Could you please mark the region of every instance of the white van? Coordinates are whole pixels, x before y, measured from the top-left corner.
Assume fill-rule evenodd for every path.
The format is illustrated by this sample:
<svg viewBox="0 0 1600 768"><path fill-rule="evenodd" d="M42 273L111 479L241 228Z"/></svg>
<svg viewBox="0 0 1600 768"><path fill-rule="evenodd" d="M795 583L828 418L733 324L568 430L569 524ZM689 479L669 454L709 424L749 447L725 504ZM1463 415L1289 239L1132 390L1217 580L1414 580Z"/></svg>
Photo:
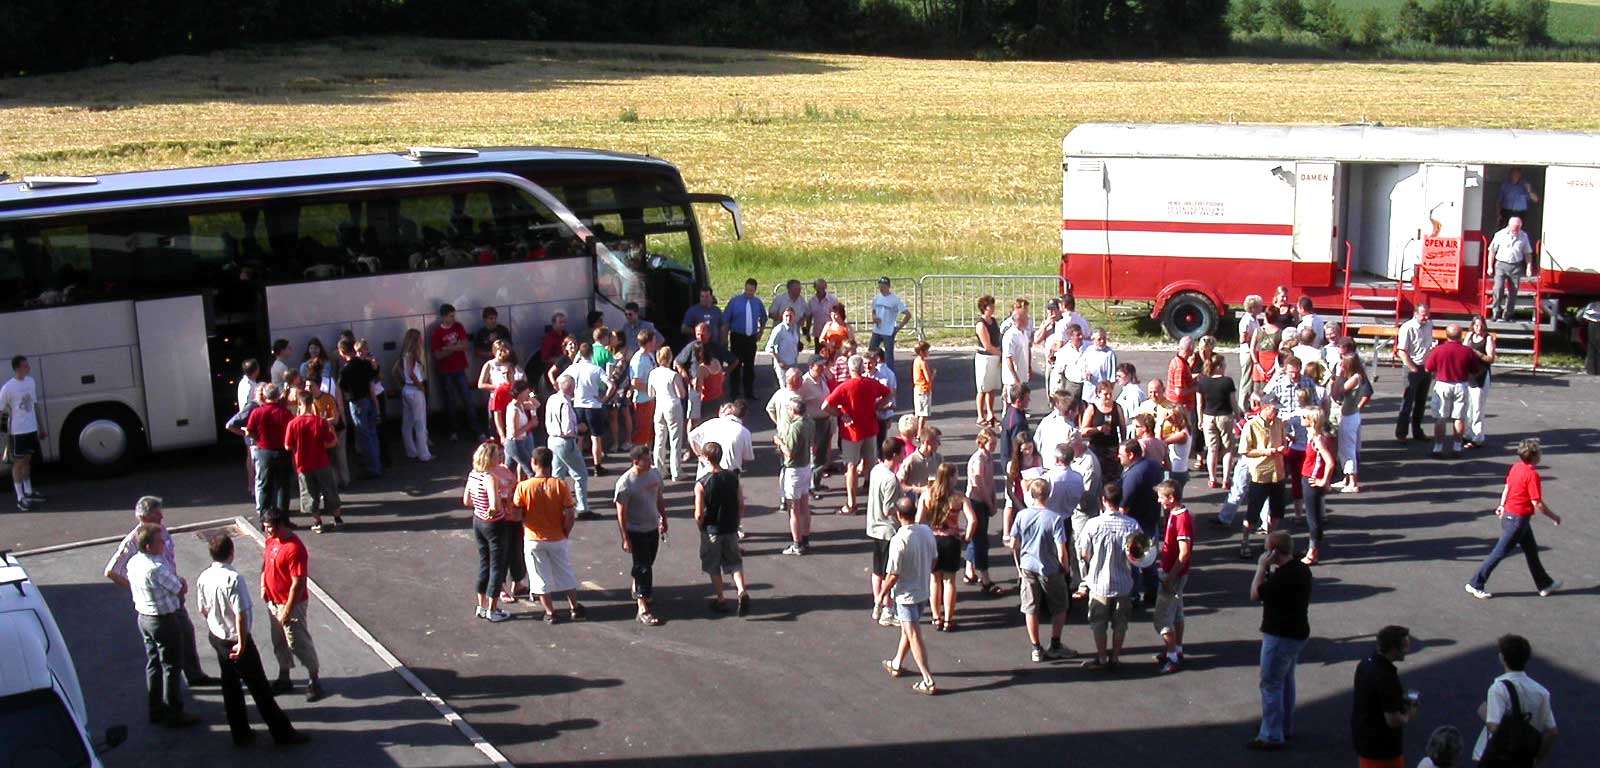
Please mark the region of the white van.
<svg viewBox="0 0 1600 768"><path fill-rule="evenodd" d="M126 726L109 727L102 742L92 744L88 736L85 703L73 662L48 605L14 556L0 551L0 764L66 768L101 767L98 755L126 740Z"/></svg>

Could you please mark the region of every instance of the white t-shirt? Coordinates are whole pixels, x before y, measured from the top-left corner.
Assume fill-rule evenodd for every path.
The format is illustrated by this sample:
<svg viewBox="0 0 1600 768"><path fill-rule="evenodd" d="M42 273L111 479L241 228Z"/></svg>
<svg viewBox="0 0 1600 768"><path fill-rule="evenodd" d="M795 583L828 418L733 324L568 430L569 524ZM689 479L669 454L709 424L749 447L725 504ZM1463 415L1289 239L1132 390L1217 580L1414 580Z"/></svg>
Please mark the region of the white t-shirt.
<svg viewBox="0 0 1600 768"><path fill-rule="evenodd" d="M658 366L650 371L646 378L646 386L649 396L658 404L658 408L670 409L682 405L683 398L679 396L674 385L675 380L680 378L676 370L669 366L664 367Z"/></svg>
<svg viewBox="0 0 1600 768"><path fill-rule="evenodd" d="M19 380L13 376L0 387L0 410L9 415L9 433L14 435L34 433L39 431L36 407L38 398L36 381L30 376L25 376Z"/></svg>
<svg viewBox="0 0 1600 768"><path fill-rule="evenodd" d="M237 385L236 398L237 410L242 411L253 397L253 390L257 383L249 378L242 377Z"/></svg>
<svg viewBox="0 0 1600 768"><path fill-rule="evenodd" d="M1325 319L1314 313L1303 316L1297 326L1297 331L1309 328L1315 333L1315 340L1314 344L1319 346L1325 343Z"/></svg>
<svg viewBox="0 0 1600 768"><path fill-rule="evenodd" d="M1486 706L1485 720L1498 726L1511 711L1510 696L1501 681L1510 681L1517 691L1521 711L1529 716L1529 723L1542 734L1557 727L1551 706L1549 691L1543 686L1527 676L1525 672L1510 671L1496 678L1488 690ZM1473 760L1480 760L1488 744L1490 735L1486 727L1481 731L1473 751Z"/></svg>
<svg viewBox="0 0 1600 768"><path fill-rule="evenodd" d="M605 389L605 372L590 361L579 359L559 375L570 376L574 382L573 406L579 408L603 408L601 397Z"/></svg>
<svg viewBox="0 0 1600 768"><path fill-rule="evenodd" d="M1002 364L1001 369L1003 385L1008 386L1019 383L1027 383L1031 377L1031 359L1028 335L1020 327L1013 327L1005 332L1002 341ZM1014 366L1016 373L1011 372Z"/></svg>
<svg viewBox="0 0 1600 768"><path fill-rule="evenodd" d="M715 442L722 447L721 469L739 472L745 462L754 460L751 434L738 418L730 416L720 416L703 423L689 433L689 443L697 454L704 445ZM696 480L710 473L709 465L702 456L699 460L696 476Z"/></svg>
<svg viewBox="0 0 1600 768"><path fill-rule="evenodd" d="M1252 352L1250 344L1251 337L1261 326L1260 320L1256 315L1245 313L1240 316L1238 327L1241 352L1247 354Z"/></svg>
<svg viewBox="0 0 1600 768"><path fill-rule="evenodd" d="M884 295L880 293L874 299L872 303L872 309L874 324L873 332L878 335L887 336L893 335L900 315L909 311L904 302L895 294Z"/></svg>

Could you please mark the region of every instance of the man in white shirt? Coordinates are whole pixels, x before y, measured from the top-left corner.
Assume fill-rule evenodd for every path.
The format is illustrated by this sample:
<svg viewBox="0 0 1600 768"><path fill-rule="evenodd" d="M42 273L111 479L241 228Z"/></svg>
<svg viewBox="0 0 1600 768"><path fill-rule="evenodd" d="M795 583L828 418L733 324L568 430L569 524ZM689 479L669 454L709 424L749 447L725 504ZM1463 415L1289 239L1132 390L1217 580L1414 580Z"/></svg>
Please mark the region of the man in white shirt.
<svg viewBox="0 0 1600 768"><path fill-rule="evenodd" d="M1493 289L1491 299L1491 319L1506 320L1513 318L1517 299L1518 281L1525 272L1527 261L1534 252L1527 233L1522 230L1523 222L1520 217L1512 216L1504 228L1497 232L1490 243L1489 252L1494 264Z"/></svg>
<svg viewBox="0 0 1600 768"><path fill-rule="evenodd" d="M799 395L806 405L807 418L812 419L813 433L811 472L813 495L819 494L823 487L823 477L830 461L830 450L836 433L835 418L825 409L824 401L831 391L827 378L827 362L818 357L811 362L797 389Z"/></svg>
<svg viewBox="0 0 1600 768"><path fill-rule="evenodd" d="M1115 351L1110 348L1106 331L1102 328L1095 328L1091 335L1091 345L1084 350L1080 363L1085 389L1091 391L1103 381L1116 381L1117 357Z"/></svg>
<svg viewBox="0 0 1600 768"><path fill-rule="evenodd" d="M607 421L604 406L604 399L608 387L604 370L593 363L593 343L584 342L579 344L576 357L562 375L570 377L573 381L572 405L579 419L588 429L591 456L596 476L605 474L602 464L604 456L603 445L607 430Z"/></svg>
<svg viewBox="0 0 1600 768"><path fill-rule="evenodd" d="M820 278L814 282L814 293L805 300L803 315L803 329L806 335L813 343L813 349L819 349L818 339L829 320L832 307L839 303L838 298L827 290L827 281Z"/></svg>
<svg viewBox="0 0 1600 768"><path fill-rule="evenodd" d="M132 589L128 574L128 563L139 551L137 539L140 530L146 525L156 525L164 542L160 559L173 574L180 573L176 559L175 547L170 534L164 526L164 514L160 497L146 495L140 498L135 505L136 525L123 539L107 563L103 573L106 578L124 588ZM218 681L204 673L198 661L197 645L193 625L185 606L180 604L173 619L180 636L179 647L183 654L179 664L190 687L215 686Z"/></svg>
<svg viewBox="0 0 1600 768"><path fill-rule="evenodd" d="M690 432L688 437L691 449L699 459L696 477L697 481L710 472L710 466L703 452L703 447L714 442L722 447L720 465L722 469L740 473L745 462L754 460L752 436L741 420L745 410L744 401L738 400L722 405L718 417L706 421Z"/></svg>
<svg viewBox="0 0 1600 768"><path fill-rule="evenodd" d="M1404 442L1407 438L1407 428L1409 424L1411 438L1420 441L1428 439L1421 426L1431 392L1431 376L1424 368L1425 360L1435 343L1429 305L1424 302L1416 304L1413 317L1400 326L1396 346L1397 355L1406 369L1406 384L1395 430L1396 441Z"/></svg>
<svg viewBox="0 0 1600 768"><path fill-rule="evenodd" d="M200 611L207 624L209 639L218 659L225 710L234 744L243 748L254 741L244 703L244 688L248 690L274 741L280 745L303 743L309 739L296 731L275 700L250 633L253 615L252 600L248 585L232 565L234 553L233 541L226 533L211 538L208 546L213 562L196 580L196 591Z"/></svg>
<svg viewBox="0 0 1600 768"><path fill-rule="evenodd" d="M17 355L12 358L13 377L0 386L0 413L7 415L10 444L9 449L12 465L11 470L18 511L28 512L33 504L42 503L46 498L35 491L31 482L31 461L41 450L41 439L48 435L40 429L37 413L38 391L36 382L30 375L31 365L25 356Z"/></svg>
<svg viewBox="0 0 1600 768"><path fill-rule="evenodd" d="M786 372L797 365L802 342L795 307L786 307L778 315L778 321L769 334L765 350L771 355L775 379L781 387L786 378ZM791 280L797 289L799 282Z"/></svg>
<svg viewBox="0 0 1600 768"><path fill-rule="evenodd" d="M1087 319L1075 311L1075 299L1071 294L1064 296L1061 300L1067 327L1077 327L1085 338L1091 334L1091 327ZM1058 328L1058 337L1065 338L1065 328Z"/></svg>
<svg viewBox="0 0 1600 768"><path fill-rule="evenodd" d="M557 380L557 391L548 398L545 407L545 427L547 435L547 447L553 452L553 466L551 476L566 479L572 484L579 517L583 519L598 519L599 515L590 510L587 494L588 475L578 443L578 415L573 403L575 384L571 376L562 373Z"/></svg>
<svg viewBox="0 0 1600 768"><path fill-rule="evenodd" d="M1035 441L1037 449L1042 457L1055 456L1056 445L1070 444L1078 437L1080 431L1075 419L1072 415L1073 401L1069 395L1058 390L1052 397L1053 410L1041 420L1035 432Z"/></svg>
<svg viewBox="0 0 1600 768"><path fill-rule="evenodd" d="M1292 355L1301 362L1302 371L1310 362L1317 362L1321 364L1323 356L1322 351L1316 343L1316 332L1310 328L1303 325L1299 329L1297 343L1291 350Z"/></svg>
<svg viewBox="0 0 1600 768"><path fill-rule="evenodd" d="M1031 375L1031 354L1030 336L1023 327L1028 315L1029 302L1025 299L1016 298L1011 313L1012 324L1003 333L1001 346L1002 356L1001 362L1002 384L1007 390L1014 385L1030 383Z"/></svg>
<svg viewBox="0 0 1600 768"><path fill-rule="evenodd" d="M1313 333L1312 346L1319 348L1325 343L1325 320L1315 313L1313 300L1308 296L1302 296L1298 301L1299 314L1299 321L1297 327L1297 332L1302 333L1309 328Z"/></svg>
<svg viewBox="0 0 1600 768"><path fill-rule="evenodd" d="M1065 391L1072 403L1083 402L1084 378L1082 359L1085 348L1083 331L1076 325L1067 325L1065 341L1055 349L1052 366L1050 370L1047 389L1053 392Z"/></svg>
<svg viewBox="0 0 1600 768"><path fill-rule="evenodd" d="M1505 672L1494 680L1488 691L1486 703L1479 706L1478 715L1486 723L1473 750L1473 760L1481 761L1494 733L1504 725L1513 708L1508 685L1515 688L1517 709L1527 718L1529 723L1541 736L1537 758L1530 765L1544 765L1559 734L1551 706L1551 697L1549 691L1526 674L1526 666L1531 657L1531 644L1519 635L1509 634L1500 637L1497 643L1500 660Z"/></svg>
<svg viewBox="0 0 1600 768"><path fill-rule="evenodd" d="M174 728L195 725L200 719L185 712L179 675L184 653L177 615L182 609L188 585L163 559L167 538L161 526L141 524L134 534L137 550L127 561L127 577L147 657L146 676L150 723L161 723Z"/></svg>
<svg viewBox="0 0 1600 768"><path fill-rule="evenodd" d="M871 305L873 322L873 331L869 343L869 350L880 348L884 349L886 363L892 367L894 363L894 350L895 338L899 331L912 320L912 315L903 300L892 292L891 279L885 275L878 279L879 296L874 297Z"/></svg>

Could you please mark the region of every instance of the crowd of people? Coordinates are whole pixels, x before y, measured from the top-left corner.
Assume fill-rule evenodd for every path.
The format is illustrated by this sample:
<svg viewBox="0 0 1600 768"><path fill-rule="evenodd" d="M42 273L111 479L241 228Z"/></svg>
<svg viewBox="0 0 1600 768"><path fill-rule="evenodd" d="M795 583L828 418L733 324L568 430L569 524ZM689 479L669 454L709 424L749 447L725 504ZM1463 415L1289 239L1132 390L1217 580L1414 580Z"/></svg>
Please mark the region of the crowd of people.
<svg viewBox="0 0 1600 768"><path fill-rule="evenodd" d="M1239 557L1256 562L1249 598L1262 604L1261 725L1251 749L1282 750L1293 735L1294 667L1308 636L1314 566L1334 557L1326 509L1330 493L1361 493L1361 428L1375 390L1353 339L1307 299L1249 297L1232 355L1213 337L1180 339L1165 369L1142 381L1135 365L1119 359L1108 333L1077 314L1072 296L1049 298L1037 324L1028 299L1016 298L1002 320L990 295L978 299L974 358L976 432L970 456L949 462L944 433L931 423L939 382L926 341L912 345L912 408L901 410L893 349L911 313L882 277L866 347L860 347L844 307L819 279L808 296L798 280L764 303L754 280L722 308L707 289L681 322L685 345L675 351L633 304L618 330L591 316L589 331L574 335L558 313L534 353L521 362L491 308L471 334L445 304L430 335L408 330L391 382L401 385L406 457L433 460L425 417L429 376L439 378L454 436L478 434L463 494L479 554L474 615L494 623L509 618L507 603L538 601L544 622L583 620L568 538L579 520L612 518L629 559L637 621L652 628L664 622L652 606L654 565L670 523L664 488L688 479L683 464L694 463L692 518L711 612L750 612L742 546L749 469L757 449L744 418L758 391L757 349L769 353L775 389L765 404L779 466L776 505L788 518L790 557L811 552L811 520L823 495L837 494L836 515L862 515L870 546L870 620L900 629L894 653L881 666L893 678L916 666L918 694L939 692L922 627L924 609L934 632L957 631L960 583L989 598L1010 591L992 575L992 517L1017 574L1016 592L1032 663L1079 656L1062 639L1073 606L1085 612L1093 646L1086 668L1115 673L1134 612L1144 612L1160 645L1153 671L1170 675L1184 669L1184 594L1194 559L1198 516L1185 503L1191 481L1225 493L1211 524L1239 532ZM298 371L281 341L268 371L247 361L234 428L250 442L256 508L272 537L288 535L289 477L298 477L300 508L318 534L342 524L338 498L353 465L379 475L384 460L375 433L384 382L365 340L346 337L332 362L313 340ZM1484 445L1483 408L1496 348L1481 319L1436 333L1424 303L1398 333L1397 356L1407 375L1395 437L1429 442L1441 460ZM1560 588L1540 565L1531 524L1535 511L1561 523L1542 498L1536 441L1524 441L1502 496L1503 537L1466 589L1483 599L1490 572L1521 545L1541 596ZM294 611L305 595L293 582L269 596L280 671L301 659L319 696L315 656ZM1362 705L1358 672L1358 720L1379 706L1385 727L1399 728L1416 701L1396 705L1389 685ZM590 485L618 452L628 457L612 488L612 514L601 515ZM469 352L481 359L474 400L467 375ZM1397 640L1379 633L1380 654L1393 661ZM1038 419L1031 409L1040 383L1049 409ZM1527 661L1501 642L1507 670ZM1308 545L1299 552L1289 530L1304 526ZM1421 430L1430 406L1435 418L1431 436ZM1528 711L1541 705L1530 685Z"/></svg>

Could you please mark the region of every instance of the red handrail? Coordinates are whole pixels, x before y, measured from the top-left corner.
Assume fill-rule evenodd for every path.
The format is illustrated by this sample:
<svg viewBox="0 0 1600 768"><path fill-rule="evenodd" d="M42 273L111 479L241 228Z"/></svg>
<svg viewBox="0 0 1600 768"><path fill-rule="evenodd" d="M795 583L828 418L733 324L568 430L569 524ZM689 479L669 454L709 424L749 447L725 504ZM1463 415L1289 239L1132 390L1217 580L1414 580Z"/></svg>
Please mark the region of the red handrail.
<svg viewBox="0 0 1600 768"><path fill-rule="evenodd" d="M1352 335L1349 326L1350 291L1351 287L1353 255L1353 247L1347 239L1344 243L1346 252L1345 263L1343 293L1343 311L1341 321L1341 327L1345 332L1347 336Z"/></svg>

